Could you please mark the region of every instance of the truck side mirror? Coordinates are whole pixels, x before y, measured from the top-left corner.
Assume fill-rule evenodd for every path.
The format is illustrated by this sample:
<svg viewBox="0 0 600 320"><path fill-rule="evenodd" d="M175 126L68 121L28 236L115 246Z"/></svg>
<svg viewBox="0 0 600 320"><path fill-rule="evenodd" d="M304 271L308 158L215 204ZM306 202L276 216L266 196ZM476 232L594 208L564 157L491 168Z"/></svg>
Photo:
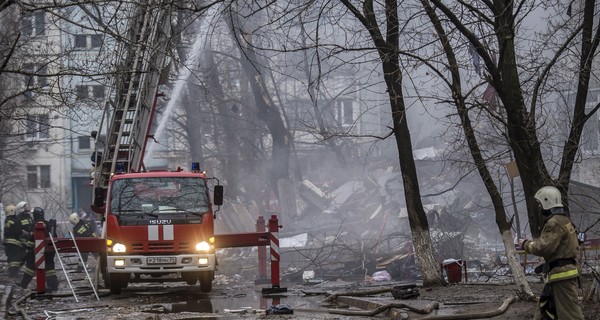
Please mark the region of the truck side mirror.
<svg viewBox="0 0 600 320"><path fill-rule="evenodd" d="M222 185L218 185L214 186L214 193L213 191L214 196L213 203L218 206L221 206L223 203L223 194L224 190Z"/></svg>

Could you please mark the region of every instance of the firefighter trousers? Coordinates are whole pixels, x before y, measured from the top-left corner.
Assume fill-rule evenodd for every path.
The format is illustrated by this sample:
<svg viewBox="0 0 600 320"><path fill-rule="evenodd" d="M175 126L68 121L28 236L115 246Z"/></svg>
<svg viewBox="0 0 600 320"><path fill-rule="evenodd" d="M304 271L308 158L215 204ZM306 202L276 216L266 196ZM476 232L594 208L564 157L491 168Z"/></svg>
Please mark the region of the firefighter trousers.
<svg viewBox="0 0 600 320"><path fill-rule="evenodd" d="M45 253L45 267L46 289L50 291L57 291L59 284L58 279L56 273L54 261L55 253ZM28 250L26 254L25 261L25 266L23 276L19 285L23 288L27 288L29 284L36 274L35 259L35 255L33 250Z"/></svg>
<svg viewBox="0 0 600 320"><path fill-rule="evenodd" d="M12 278L18 277L20 268L23 264L23 260L25 255L25 249L21 246L16 245L7 243L5 246L5 252L7 257L8 269L9 276Z"/></svg>
<svg viewBox="0 0 600 320"><path fill-rule="evenodd" d="M561 320L583 320L584 318L581 309L578 297L579 292L578 287L578 282L577 278L574 278L552 282L545 285L550 287L551 294L553 298L556 311L556 319ZM540 320L545 319L542 314L538 305L534 316L534 320Z"/></svg>

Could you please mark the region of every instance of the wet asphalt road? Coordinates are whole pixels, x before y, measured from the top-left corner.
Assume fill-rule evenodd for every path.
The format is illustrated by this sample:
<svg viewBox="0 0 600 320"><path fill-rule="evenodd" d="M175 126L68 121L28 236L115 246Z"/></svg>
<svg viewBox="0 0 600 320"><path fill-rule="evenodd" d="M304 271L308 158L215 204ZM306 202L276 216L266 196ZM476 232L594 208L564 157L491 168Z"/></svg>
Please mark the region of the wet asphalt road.
<svg viewBox="0 0 600 320"><path fill-rule="evenodd" d="M219 319L264 318L267 312L283 312L288 305L294 311L294 315L268 315L292 319L358 319L362 317L331 315L326 313L299 311L319 307L325 295L304 295L311 288L296 288L280 294L272 295L262 295L262 289L270 286L257 286L251 281L241 279L233 281L222 277L215 284L212 293L203 293L197 288L178 283L156 284L133 284L124 289L121 295L111 295L104 288L99 291L99 301L91 291L79 291L77 299L68 291L50 294L29 295L30 290L13 289L12 302L28 297L16 305L17 311L10 307L5 319L23 319L23 312L30 319L143 319ZM347 285L345 282L337 285Z"/></svg>

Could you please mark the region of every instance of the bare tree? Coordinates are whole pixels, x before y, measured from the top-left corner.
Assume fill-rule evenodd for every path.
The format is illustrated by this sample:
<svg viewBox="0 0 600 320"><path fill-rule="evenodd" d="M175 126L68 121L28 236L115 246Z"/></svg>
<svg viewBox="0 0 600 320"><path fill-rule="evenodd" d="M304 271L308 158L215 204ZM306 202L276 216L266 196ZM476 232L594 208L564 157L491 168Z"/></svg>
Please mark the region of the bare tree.
<svg viewBox="0 0 600 320"><path fill-rule="evenodd" d="M447 65L451 75L451 79L445 79L453 94L454 93L452 97L457 108L459 117L465 134L468 145L479 173L492 200L496 214L496 221L506 249L510 267L521 292L529 296L534 296L525 278L525 275L516 254L511 231L511 226L505 211L502 197L487 166L479 146L472 123L469 116L469 109L464 97L461 93L463 90L461 86L461 78L459 70L459 64L451 44L448 34L432 6L431 7L427 1L423 0L422 3L430 20L434 26L448 61ZM439 72L440 76L444 77L443 72Z"/></svg>
<svg viewBox="0 0 600 320"><path fill-rule="evenodd" d="M527 297L533 296L527 282L515 250L514 241L511 231L512 219L508 219L502 195L491 172L497 164L482 151L482 136L474 127L478 124L470 117L482 113L487 114L491 122L498 130L500 144L509 146L518 166L528 211L531 232L535 238L541 230L542 221L533 196L541 186L550 184L561 188L566 201L571 174L585 123L595 113L599 106L585 110L585 102L588 91L592 57L600 40L600 32L597 28L593 36L593 23L594 1L587 2L571 18L571 6L573 2L568 3L569 14L564 17L553 15L548 26L550 32L537 40L543 43L560 39L555 50L545 46L541 51L554 51L549 54L536 54L526 47L536 48L531 39L520 35L528 32L524 21L546 5L542 3L516 3L508 1L489 3L462 2L450 5L438 0L421 0L422 5L435 29L445 60L421 58L423 63L434 70L447 86L451 96L451 100L457 111L461 126L476 167L492 200L496 214L496 222L503 239L512 272L521 294ZM570 60L579 66L574 72L577 76L576 97L567 114L568 129L553 131L551 113L544 112L544 103L549 104L548 96L562 90L570 90L566 85L561 88L561 61ZM488 87L481 102L473 98L473 92L478 87L463 89L463 83L470 83L463 78L464 59L460 60L460 50L466 51L465 47L471 48L471 57L476 68L485 68L483 75ZM538 138L550 134L559 134L563 131L569 138L564 140L561 154L545 152L543 142L555 143L556 139ZM575 51L576 39L580 39L581 50L579 58L569 54L569 50ZM561 11L550 6L566 6L568 2L548 6L549 11ZM547 167L547 163L560 163L557 170ZM450 30L459 30L460 36L452 36ZM483 60L483 66L479 65L478 59ZM442 97L442 101L449 101L448 97ZM532 64L537 68L526 68Z"/></svg>
<svg viewBox="0 0 600 320"><path fill-rule="evenodd" d="M253 44L252 26L245 25L241 23L241 18L238 12L232 12L231 24L230 26L236 41L239 45L241 60L241 64L248 80L258 109L258 115L265 123L269 131L272 142L272 153L270 173L270 180L273 186L277 186L278 181L289 179L289 162L291 149L290 142L292 138L287 127L285 126L280 108L276 103L269 91L265 75L265 71L268 62L257 54L257 47Z"/></svg>
<svg viewBox="0 0 600 320"><path fill-rule="evenodd" d="M376 9L372 1L366 1L362 3L362 11L349 1L342 0L343 4L367 31L380 59L383 75L387 88L393 120L393 126L392 131L395 137L404 187L405 198L415 251L418 259L425 286L433 286L442 284L443 282L434 253L426 214L422 204L419 184L413 154L413 149L406 114L406 107L404 103L402 84L402 69L399 58L400 44L400 22L398 14L398 1L386 1L383 8ZM380 28L376 18L383 18L386 25L385 34ZM377 16L378 10L382 10L381 17Z"/></svg>
<svg viewBox="0 0 600 320"><path fill-rule="evenodd" d="M600 41L600 29L593 22L597 9L594 1L583 1L581 6L566 1L550 4L544 2L520 3L509 1L476 4L468 2L455 4L454 8L440 0L429 1L451 25L459 31L481 59L487 75L486 79L496 92L506 115L506 121L493 114L489 114L505 128L509 143L518 167L524 191L531 231L535 238L541 232L542 219L533 196L538 189L545 185L554 185L561 189L566 200L572 171L577 157L584 125L596 112L600 105L586 111L586 105L593 60ZM545 104L550 104L548 95L561 89L554 81L568 81L560 71L563 60L568 60L577 66L573 71L576 76L575 98L566 122L558 122L569 126L559 155L545 153L543 141L539 137L551 129L543 111ZM556 13L548 19L550 31L539 42L559 41L554 48L544 48L552 53L548 58L535 52L521 54L518 47L522 41L519 35L528 31L522 22L535 11L545 9ZM556 173L547 163L559 163ZM534 65L534 69L527 69L525 65ZM553 143L556 139L543 139ZM463 12L460 17L454 13ZM571 90L565 86L561 90ZM490 191L491 197L496 192ZM558 15L565 12L569 14Z"/></svg>

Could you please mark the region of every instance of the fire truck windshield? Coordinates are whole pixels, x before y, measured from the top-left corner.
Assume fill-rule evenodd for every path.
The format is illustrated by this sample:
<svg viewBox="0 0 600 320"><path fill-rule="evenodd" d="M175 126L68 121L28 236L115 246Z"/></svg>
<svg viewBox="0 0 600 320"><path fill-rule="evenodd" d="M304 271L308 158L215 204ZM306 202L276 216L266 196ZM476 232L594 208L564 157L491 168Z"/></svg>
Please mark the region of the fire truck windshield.
<svg viewBox="0 0 600 320"><path fill-rule="evenodd" d="M148 178L136 178L118 179L113 182L110 194L110 209L112 214L124 215L131 214L148 214L154 216L165 214L177 214L186 213L201 214L209 211L209 199L207 189L203 179L183 177L179 178L167 177L150 177Z"/></svg>

